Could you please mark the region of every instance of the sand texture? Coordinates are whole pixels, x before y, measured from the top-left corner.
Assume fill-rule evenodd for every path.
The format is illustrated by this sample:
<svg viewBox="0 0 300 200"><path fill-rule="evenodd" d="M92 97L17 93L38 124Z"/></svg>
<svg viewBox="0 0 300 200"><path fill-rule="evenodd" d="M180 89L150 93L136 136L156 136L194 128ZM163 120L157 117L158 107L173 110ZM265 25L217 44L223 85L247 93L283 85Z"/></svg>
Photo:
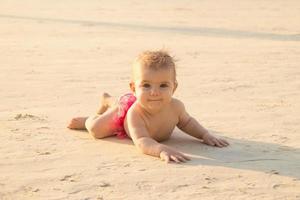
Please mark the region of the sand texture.
<svg viewBox="0 0 300 200"><path fill-rule="evenodd" d="M68 199L93 200L156 199L201 200L221 199L296 200L300 199L300 2L296 0L245 0L201 1L195 0L139 1L135 0L121 1L78 0L74 1L62 0L0 0L0 200L45 199L49 200ZM66 128L67 122L74 116L83 116L93 114L98 106L101 92L108 92L117 97L129 91L130 65L134 57L143 50L166 48L178 59L177 70L179 86L174 96L185 102L186 109L209 130L227 139L232 145L224 149L210 147L188 136L176 129L171 139L165 143L180 150L193 158L186 164L166 164L158 159L140 154L130 140L113 138L94 140L84 131L73 131Z"/></svg>

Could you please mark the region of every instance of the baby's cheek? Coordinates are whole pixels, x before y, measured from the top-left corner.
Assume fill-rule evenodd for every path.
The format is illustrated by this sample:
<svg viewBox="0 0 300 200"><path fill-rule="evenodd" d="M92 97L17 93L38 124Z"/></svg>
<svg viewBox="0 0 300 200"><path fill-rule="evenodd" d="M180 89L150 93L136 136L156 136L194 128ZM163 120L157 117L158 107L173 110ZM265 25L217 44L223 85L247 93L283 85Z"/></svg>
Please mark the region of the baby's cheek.
<svg viewBox="0 0 300 200"><path fill-rule="evenodd" d="M137 104L142 105L144 104L143 98L138 98L137 96Z"/></svg>

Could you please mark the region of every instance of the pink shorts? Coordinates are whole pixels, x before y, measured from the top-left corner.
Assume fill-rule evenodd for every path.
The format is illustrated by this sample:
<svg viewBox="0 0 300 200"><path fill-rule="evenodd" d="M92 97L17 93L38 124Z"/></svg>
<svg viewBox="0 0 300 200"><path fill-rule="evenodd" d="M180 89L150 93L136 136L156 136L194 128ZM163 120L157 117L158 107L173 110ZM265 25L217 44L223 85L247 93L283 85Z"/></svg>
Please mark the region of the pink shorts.
<svg viewBox="0 0 300 200"><path fill-rule="evenodd" d="M124 122L127 112L132 105L136 100L136 97L131 93L127 93L119 98L118 105L118 113L114 116L113 121L113 123L117 131L116 133L117 137L122 139L128 137L126 132L125 131L124 126Z"/></svg>

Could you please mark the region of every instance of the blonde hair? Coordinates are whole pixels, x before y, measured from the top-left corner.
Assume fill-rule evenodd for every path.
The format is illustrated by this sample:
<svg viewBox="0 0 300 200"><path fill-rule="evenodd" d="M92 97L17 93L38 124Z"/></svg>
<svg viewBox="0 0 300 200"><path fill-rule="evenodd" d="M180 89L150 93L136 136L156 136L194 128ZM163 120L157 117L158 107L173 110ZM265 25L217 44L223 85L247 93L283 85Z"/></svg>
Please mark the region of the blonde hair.
<svg viewBox="0 0 300 200"><path fill-rule="evenodd" d="M145 51L138 55L138 57L134 60L132 70L132 79L134 79L134 75L135 67L140 66L141 66L154 70L165 69L169 69L173 70L174 74L174 78L176 81L176 73L175 64L176 60L171 56L170 56L168 52L164 50L160 50L156 51Z"/></svg>

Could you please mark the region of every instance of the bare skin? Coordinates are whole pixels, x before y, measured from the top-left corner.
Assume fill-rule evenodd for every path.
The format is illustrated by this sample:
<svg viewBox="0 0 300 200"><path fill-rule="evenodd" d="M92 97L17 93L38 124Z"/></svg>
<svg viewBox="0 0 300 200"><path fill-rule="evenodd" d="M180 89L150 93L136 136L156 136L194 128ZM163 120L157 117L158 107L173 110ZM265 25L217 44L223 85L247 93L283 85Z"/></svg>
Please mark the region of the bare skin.
<svg viewBox="0 0 300 200"><path fill-rule="evenodd" d="M200 140L204 143L212 146L221 147L227 147L229 144L226 140L216 137L203 127L199 123L196 119L190 116L185 109L184 104L179 100L172 97L177 87L176 72L174 60L167 52L161 50L159 51L145 51L135 59L132 68L132 80L130 83L130 88L135 101L132 105L131 98L126 102L121 101L118 106L112 106L110 95L103 95L100 107L95 115L87 117L79 117L72 119L68 127L72 129L85 129L95 138L99 139L115 135L116 133L125 131L127 135L131 138L134 144L142 153L161 158L161 160L168 162L172 161L179 163L190 160L190 158L177 150L158 142L168 139L176 126L184 132ZM126 109L123 117L118 119L119 113L123 114L123 108ZM132 106L128 108L127 103Z"/></svg>
<svg viewBox="0 0 300 200"><path fill-rule="evenodd" d="M104 93L101 95L99 107L97 110L96 114L99 115L103 114L104 113L110 108L114 106L115 102L112 96L107 93ZM76 118L72 118L67 127L70 129L81 130L86 130L85 123L88 118L89 117L74 117Z"/></svg>
<svg viewBox="0 0 300 200"><path fill-rule="evenodd" d="M163 69L155 70L143 67L144 66L137 66L135 73L135 81L130 84L132 90L137 98L137 102L130 108L125 118L124 127L126 131L130 136L135 144L144 154L159 157L166 162L173 161L177 163L188 161L190 158L178 151L166 145L159 143L161 141L168 139L176 126L182 130L183 132L203 141L204 143L213 146L224 147L230 144L225 140L217 138L211 134L186 112L184 105L181 101L172 97L177 87L177 83L174 77L174 72L170 69Z"/></svg>
<svg viewBox="0 0 300 200"><path fill-rule="evenodd" d="M136 69L135 76L135 81L130 83L130 87L137 100L128 110L124 123L124 128L127 134L132 140L135 145L142 153L160 158L166 162L172 161L179 163L188 161L190 158L182 153L166 145L158 143L169 138L176 126L182 130L183 132L203 141L203 143L213 146L220 147L227 147L229 144L226 140L217 138L211 134L186 112L184 105L181 101L172 97L176 89L177 85L173 71L169 69L162 69L156 70L145 68L141 66ZM88 117L78 117L72 119L68 127L72 129L87 129L90 134L95 138L99 139L115 135L116 129L113 121L114 117L118 111L118 107L113 106L111 95L105 94L102 99L100 107L96 115Z"/></svg>

